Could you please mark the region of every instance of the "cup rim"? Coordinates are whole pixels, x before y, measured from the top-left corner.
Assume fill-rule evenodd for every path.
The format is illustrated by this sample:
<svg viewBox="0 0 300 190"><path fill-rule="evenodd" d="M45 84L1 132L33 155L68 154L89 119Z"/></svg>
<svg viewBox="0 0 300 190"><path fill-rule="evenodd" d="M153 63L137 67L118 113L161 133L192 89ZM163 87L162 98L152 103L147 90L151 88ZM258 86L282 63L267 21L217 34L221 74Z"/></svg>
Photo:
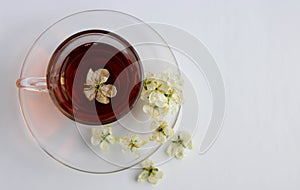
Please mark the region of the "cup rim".
<svg viewBox="0 0 300 190"><path fill-rule="evenodd" d="M112 32L98 29L90 29L73 34L66 39L60 44L58 46L52 55L47 67L46 77L47 85L48 92L50 96L52 101L61 113L70 119L74 121L87 126L88 127L99 126L112 125L127 115L137 103L141 95L142 89L143 89L144 73L143 65L139 55L134 46L131 45L127 40L120 36ZM70 113L64 109L62 107L58 102L56 94L50 88L51 85L50 78L51 71L56 67L60 68L63 66L56 66L55 64L64 64L60 62L57 63L55 59L60 56L60 51L64 51L65 48L68 48L69 45L79 39L83 36L84 37L90 35L102 35L106 37L107 35L117 41L123 46L124 45L123 49L118 49L119 53L125 50L126 52L128 47L136 60L136 61L131 63L132 65L136 65L138 71L137 75L141 77L136 85L134 86L139 85L138 92L133 101L130 103L128 109L127 107L118 114L115 113L115 110L118 110L118 108L113 108L114 116L101 122L100 118L96 119L98 121L90 121L79 118L74 113ZM84 43L98 43L98 40L97 42L84 42L80 45L81 44L76 44L71 50L70 48L70 53L78 47L84 45Z"/></svg>

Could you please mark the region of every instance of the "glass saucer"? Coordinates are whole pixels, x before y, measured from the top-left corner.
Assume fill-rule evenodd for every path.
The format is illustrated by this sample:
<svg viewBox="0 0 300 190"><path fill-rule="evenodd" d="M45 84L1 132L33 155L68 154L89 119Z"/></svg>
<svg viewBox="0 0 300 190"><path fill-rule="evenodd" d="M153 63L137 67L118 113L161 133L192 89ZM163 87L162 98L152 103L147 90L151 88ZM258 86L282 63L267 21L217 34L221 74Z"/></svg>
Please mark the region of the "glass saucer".
<svg viewBox="0 0 300 190"><path fill-rule="evenodd" d="M142 149L139 156L122 153L117 145L112 146L111 150L102 157L95 150L96 147L90 147L91 128L101 128L104 126L86 125L76 121L76 113L73 121L62 114L51 100L48 92L41 92L31 91L19 88L19 101L23 116L29 130L38 144L46 153L57 161L64 165L77 170L90 173L110 173L120 171L136 165L154 153L161 145L158 143L151 143ZM172 51L169 48L159 49L150 43L157 42L168 47L161 36L151 27L135 17L117 11L101 10L92 10L78 13L68 16L58 21L43 32L34 43L27 55L22 67L20 78L35 77L41 77L46 76L47 67L52 55L60 44L66 39L75 34L89 30L102 30L114 33L126 40L136 51L141 61L144 72L162 72L168 68L174 73L180 74L177 63ZM128 114L114 122L109 124L113 128L113 132L119 137L123 135L135 133L140 134L142 138L152 132L149 129L145 130L140 127L142 125L150 125L151 122L148 117L143 114L141 109L142 103L138 102L131 110ZM168 125L174 128L179 112L167 118Z"/></svg>
<svg viewBox="0 0 300 190"><path fill-rule="evenodd" d="M184 45L193 44L189 41L184 44L179 45L173 42L178 40L174 28L156 24L147 24L132 16L120 12L104 10L94 10L77 13L64 18L48 28L34 43L23 64L20 78L34 76L45 76L49 59L59 44L72 35L85 30L103 30L110 31L127 40L135 49L140 57L145 73L160 73L168 70L181 76L185 82L183 89L184 102L176 113L165 118L169 126L173 128L175 132L186 131L191 133L196 144L196 153L199 153L197 144L202 146L203 142L210 145L219 133L225 110L225 94L222 78L218 70L203 68L201 64L215 65L215 62L205 47L200 42L199 49L195 48L195 52L200 53L202 60L183 50L188 48ZM60 113L53 103L48 93L40 93L19 89L19 101L23 116L29 130L40 147L55 160L68 167L84 172L102 174L116 172L130 168L138 168L140 162L150 157L157 164L163 164L170 160L165 151L169 143L162 144L155 142L150 142L140 149L140 157L129 152L123 153L120 145L112 145L109 152L103 152L99 147L91 145L92 128L100 129L104 126L86 125L78 122L71 120ZM154 130L146 126L152 125L150 117L143 113L142 108L145 103L140 98L130 112L123 117L107 125L112 126L113 134L118 137L122 137L128 134L137 134L145 141ZM183 33L178 35L185 37ZM216 116L216 110L220 113Z"/></svg>

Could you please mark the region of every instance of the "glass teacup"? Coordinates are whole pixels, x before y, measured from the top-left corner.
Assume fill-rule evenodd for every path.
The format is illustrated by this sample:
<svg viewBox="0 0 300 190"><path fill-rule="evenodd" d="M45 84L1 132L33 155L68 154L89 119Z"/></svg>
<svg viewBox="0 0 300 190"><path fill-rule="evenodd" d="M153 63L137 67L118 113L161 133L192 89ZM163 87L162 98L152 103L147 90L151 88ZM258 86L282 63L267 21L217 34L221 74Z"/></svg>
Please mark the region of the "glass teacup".
<svg viewBox="0 0 300 190"><path fill-rule="evenodd" d="M52 55L48 65L45 77L34 77L20 78L17 82L17 87L34 91L49 92L51 99L59 110L67 117L82 124L95 125L107 124L116 121L129 112L136 102L142 89L143 71L139 56L135 50L125 39L114 33L102 30L87 30L72 35L59 45Z"/></svg>

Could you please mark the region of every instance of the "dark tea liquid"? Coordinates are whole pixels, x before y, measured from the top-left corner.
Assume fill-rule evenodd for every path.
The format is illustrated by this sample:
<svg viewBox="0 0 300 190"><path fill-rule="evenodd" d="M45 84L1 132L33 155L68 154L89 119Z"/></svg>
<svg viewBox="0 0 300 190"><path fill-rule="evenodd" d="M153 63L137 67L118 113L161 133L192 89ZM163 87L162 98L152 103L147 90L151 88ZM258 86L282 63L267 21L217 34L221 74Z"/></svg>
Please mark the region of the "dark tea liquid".
<svg viewBox="0 0 300 190"><path fill-rule="evenodd" d="M139 58L133 47L124 39L117 35L106 31L94 30L90 31L85 31L74 35L69 38L60 45L52 56L47 72L47 83L49 92L52 99L61 112L72 120L85 124L94 125L107 124L117 120L129 112L139 97L141 90L143 77L143 73ZM95 71L102 68L107 69L111 75L104 84L113 84L117 90L117 96L110 98L110 104L103 104L94 99L90 102L84 94L84 86L89 69Z"/></svg>

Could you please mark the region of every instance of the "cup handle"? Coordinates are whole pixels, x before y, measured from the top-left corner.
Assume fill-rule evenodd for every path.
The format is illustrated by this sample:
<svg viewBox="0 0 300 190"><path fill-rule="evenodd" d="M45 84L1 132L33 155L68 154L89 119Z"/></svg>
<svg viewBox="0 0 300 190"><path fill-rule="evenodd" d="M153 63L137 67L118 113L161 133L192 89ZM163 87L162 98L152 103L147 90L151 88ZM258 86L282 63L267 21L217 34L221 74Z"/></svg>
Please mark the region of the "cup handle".
<svg viewBox="0 0 300 190"><path fill-rule="evenodd" d="M16 84L18 88L30 91L43 92L48 92L47 86L46 77L29 77L25 78L21 78L16 81Z"/></svg>

